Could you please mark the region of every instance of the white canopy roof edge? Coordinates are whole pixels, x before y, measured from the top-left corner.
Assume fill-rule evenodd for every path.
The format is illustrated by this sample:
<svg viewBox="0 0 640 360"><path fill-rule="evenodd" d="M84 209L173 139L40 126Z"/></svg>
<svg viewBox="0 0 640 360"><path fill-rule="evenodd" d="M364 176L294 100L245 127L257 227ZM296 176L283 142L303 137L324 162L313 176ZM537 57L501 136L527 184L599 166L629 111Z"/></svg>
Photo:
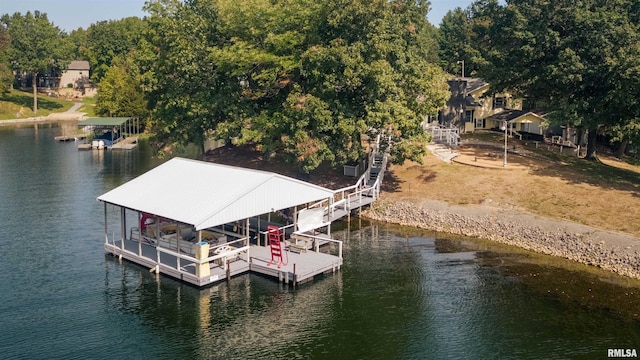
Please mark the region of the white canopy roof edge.
<svg viewBox="0 0 640 360"><path fill-rule="evenodd" d="M156 215L194 226L196 231L268 213L274 211L333 197L334 191L310 183L273 173L181 158L174 158L128 182L98 197L99 201L131 209Z"/></svg>

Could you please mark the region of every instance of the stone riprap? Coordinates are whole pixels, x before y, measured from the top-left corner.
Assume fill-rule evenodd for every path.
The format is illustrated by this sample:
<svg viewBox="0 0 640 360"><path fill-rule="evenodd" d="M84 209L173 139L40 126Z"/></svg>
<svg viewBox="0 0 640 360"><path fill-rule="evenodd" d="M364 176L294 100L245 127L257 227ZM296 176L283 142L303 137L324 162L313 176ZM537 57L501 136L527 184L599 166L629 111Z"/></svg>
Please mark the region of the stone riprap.
<svg viewBox="0 0 640 360"><path fill-rule="evenodd" d="M488 206L453 206L441 202L426 200L419 203L385 200L380 200L361 214L365 217L374 220L427 229L434 231L487 239L541 253L562 257L582 263L599 267L633 278L640 279L640 239L626 234L597 229L575 223L545 218L509 209L504 209Z"/></svg>

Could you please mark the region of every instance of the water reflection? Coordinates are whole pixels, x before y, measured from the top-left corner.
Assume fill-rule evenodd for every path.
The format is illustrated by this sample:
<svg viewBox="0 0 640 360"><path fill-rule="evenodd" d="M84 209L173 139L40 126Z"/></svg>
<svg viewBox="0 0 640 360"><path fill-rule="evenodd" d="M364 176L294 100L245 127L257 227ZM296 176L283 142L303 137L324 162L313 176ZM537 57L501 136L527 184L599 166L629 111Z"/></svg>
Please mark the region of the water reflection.
<svg viewBox="0 0 640 360"><path fill-rule="evenodd" d="M165 341L174 343L188 357L195 356L199 358L224 358L255 357L274 354L273 350L303 341L285 351L296 354L296 346L304 346L304 342L322 335L322 329L331 319L331 307L341 287L340 274L326 276L310 285L294 290L290 287L259 276L244 275L210 288L198 289L163 276L155 276L139 266L126 262L120 263L110 255L106 257L105 286L106 305L122 312L136 314L146 324L154 329Z"/></svg>

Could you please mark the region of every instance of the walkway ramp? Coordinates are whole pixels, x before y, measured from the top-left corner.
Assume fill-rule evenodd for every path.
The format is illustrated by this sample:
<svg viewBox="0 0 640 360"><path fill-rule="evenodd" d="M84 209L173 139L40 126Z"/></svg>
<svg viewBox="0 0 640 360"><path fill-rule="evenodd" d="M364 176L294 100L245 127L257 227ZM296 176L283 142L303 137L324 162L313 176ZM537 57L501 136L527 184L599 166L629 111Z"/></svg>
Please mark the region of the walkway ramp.
<svg viewBox="0 0 640 360"><path fill-rule="evenodd" d="M324 222L329 223L349 215L354 211L370 205L379 198L381 184L383 180L384 174L387 164L388 154L379 150L378 141L375 148L370 152L366 163L369 165L363 174L354 185L339 189L334 191L333 203L323 201L308 207L313 208L323 207L325 211Z"/></svg>

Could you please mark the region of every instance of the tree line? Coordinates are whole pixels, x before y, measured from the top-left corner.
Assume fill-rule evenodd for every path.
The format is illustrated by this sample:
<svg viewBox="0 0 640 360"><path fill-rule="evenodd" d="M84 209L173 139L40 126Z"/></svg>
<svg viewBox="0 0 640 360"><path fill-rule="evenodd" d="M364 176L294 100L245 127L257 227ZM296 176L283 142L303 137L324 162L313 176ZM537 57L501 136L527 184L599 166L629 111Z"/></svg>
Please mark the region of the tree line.
<svg viewBox="0 0 640 360"><path fill-rule="evenodd" d="M449 97L446 78L460 74L458 61L465 60L466 75L481 77L491 85L490 93L508 92L553 111L549 118L553 122L586 130L590 136L588 156L595 156L595 135L604 133L621 144L640 140L638 87L640 66L638 34L639 4L630 0L511 0L501 3L496 0L477 0L465 9L458 8L447 13L438 29L428 22L429 0L332 0L320 2L305 0L249 0L238 2L227 0L161 0L146 4L147 17L98 22L85 29L78 29L66 34L57 28L40 12L2 16L0 23L0 82L7 85L11 70L35 74L65 67L71 59L88 59L92 69L91 80L99 86L96 111L104 116L137 116L145 119L160 147L181 143L203 144L209 137L239 144L253 144L267 156L277 153L285 156L307 173L323 162L338 164L359 160L367 147L364 140L382 134L390 143L394 162L422 157L426 138L419 124L424 116L436 115Z"/></svg>

